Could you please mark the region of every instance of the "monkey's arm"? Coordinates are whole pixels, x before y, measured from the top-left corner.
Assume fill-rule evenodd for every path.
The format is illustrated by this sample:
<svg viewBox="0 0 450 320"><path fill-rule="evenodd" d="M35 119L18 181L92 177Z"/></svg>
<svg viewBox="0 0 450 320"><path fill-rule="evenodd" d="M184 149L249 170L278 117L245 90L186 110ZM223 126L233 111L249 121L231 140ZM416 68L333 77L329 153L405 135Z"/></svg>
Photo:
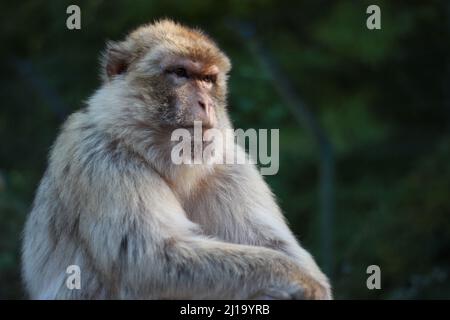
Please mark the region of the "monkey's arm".
<svg viewBox="0 0 450 320"><path fill-rule="evenodd" d="M318 283L320 288L315 289L325 291L324 298L331 298L330 284L327 278L321 271L308 251L302 248L288 227L282 214L270 190L259 173L253 166L247 165L222 166L222 172L212 181L208 182L205 198L211 202L200 209L205 212L211 207L217 208L214 216L207 217L209 222L214 221L214 225L208 233L215 234L226 241L264 247L279 251L293 259L298 265L306 277L310 277ZM200 221L200 225L208 225L207 221ZM222 187L226 192L220 191ZM215 193L214 196L207 193Z"/></svg>

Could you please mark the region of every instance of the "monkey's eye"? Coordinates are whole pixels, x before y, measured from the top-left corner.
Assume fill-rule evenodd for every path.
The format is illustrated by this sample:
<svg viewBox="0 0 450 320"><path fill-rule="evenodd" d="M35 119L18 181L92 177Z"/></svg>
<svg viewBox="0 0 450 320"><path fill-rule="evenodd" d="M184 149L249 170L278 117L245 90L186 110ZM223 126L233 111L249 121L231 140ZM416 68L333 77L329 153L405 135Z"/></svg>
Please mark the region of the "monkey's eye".
<svg viewBox="0 0 450 320"><path fill-rule="evenodd" d="M213 83L213 85L216 81L216 78L218 78L214 75L207 75L203 77L202 80L203 81L209 83Z"/></svg>
<svg viewBox="0 0 450 320"><path fill-rule="evenodd" d="M182 67L178 67L178 68L173 69L171 72L177 76L179 77L188 78L188 74L186 69Z"/></svg>

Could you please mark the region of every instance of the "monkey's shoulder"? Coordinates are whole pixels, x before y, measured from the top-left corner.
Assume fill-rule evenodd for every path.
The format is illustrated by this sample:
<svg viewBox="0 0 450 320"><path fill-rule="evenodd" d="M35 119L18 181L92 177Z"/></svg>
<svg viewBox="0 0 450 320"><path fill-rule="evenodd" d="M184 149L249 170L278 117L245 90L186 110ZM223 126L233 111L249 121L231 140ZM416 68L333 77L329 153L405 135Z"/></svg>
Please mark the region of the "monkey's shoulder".
<svg viewBox="0 0 450 320"><path fill-rule="evenodd" d="M67 177L82 177L88 175L91 180L95 182L99 178L106 175L118 177L120 175L130 175L136 172L136 174L140 173L144 170L148 170L146 161L136 152L131 148L127 147L120 139L115 138L99 128L89 117L87 112L80 111L71 115L64 124L61 131L52 148L49 165L49 172Z"/></svg>

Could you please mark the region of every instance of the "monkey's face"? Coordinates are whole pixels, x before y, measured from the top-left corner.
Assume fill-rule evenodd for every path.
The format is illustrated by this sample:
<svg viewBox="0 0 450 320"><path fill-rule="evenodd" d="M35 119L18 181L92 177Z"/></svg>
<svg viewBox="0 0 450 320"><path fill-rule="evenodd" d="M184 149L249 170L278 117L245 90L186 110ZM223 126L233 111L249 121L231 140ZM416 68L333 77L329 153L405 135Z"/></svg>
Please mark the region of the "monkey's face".
<svg viewBox="0 0 450 320"><path fill-rule="evenodd" d="M118 43L110 43L106 55L105 67L107 80L125 81L132 91L128 96L136 97L140 101L138 110L133 110L134 115L138 117L141 125L143 120L146 126L162 129L193 128L195 122L201 122L203 128L225 128L229 126L229 122L226 110L227 74L230 68L230 62L224 53L216 46L212 40L199 31L183 27L170 21L162 21L152 25L143 27L130 34L125 41ZM130 106L124 106L128 111Z"/></svg>
<svg viewBox="0 0 450 320"><path fill-rule="evenodd" d="M160 73L159 77L165 86L168 103L164 107L160 109L162 121L167 125L175 127L193 127L195 121L199 121L204 128L210 128L217 127L219 118L224 110L224 101L223 92L225 88L219 87L225 85L218 82L219 70L217 66L213 64L209 64L202 61L189 58L175 57L171 57L162 60L160 64Z"/></svg>

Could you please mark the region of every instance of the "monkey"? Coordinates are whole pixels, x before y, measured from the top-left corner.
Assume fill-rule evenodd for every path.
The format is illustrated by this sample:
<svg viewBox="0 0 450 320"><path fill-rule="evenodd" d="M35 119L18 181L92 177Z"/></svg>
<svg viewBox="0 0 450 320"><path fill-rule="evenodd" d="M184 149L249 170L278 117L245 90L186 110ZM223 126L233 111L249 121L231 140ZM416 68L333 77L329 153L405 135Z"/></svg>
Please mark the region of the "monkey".
<svg viewBox="0 0 450 320"><path fill-rule="evenodd" d="M228 129L233 127L227 111L227 82L231 66L230 60L212 39L201 30L188 27L168 19L163 19L141 26L127 35L124 40L108 42L101 60L101 87L86 101L86 106L68 117L51 149L46 170L40 183L23 231L22 258L22 277L28 296L34 299L332 299L330 282L310 253L301 246L289 228L272 192L255 166L251 164L172 164L170 155L174 142L170 140L171 132L178 128L192 129L194 122L200 122L203 128ZM66 269L73 265L80 266L80 288L68 288Z"/></svg>

